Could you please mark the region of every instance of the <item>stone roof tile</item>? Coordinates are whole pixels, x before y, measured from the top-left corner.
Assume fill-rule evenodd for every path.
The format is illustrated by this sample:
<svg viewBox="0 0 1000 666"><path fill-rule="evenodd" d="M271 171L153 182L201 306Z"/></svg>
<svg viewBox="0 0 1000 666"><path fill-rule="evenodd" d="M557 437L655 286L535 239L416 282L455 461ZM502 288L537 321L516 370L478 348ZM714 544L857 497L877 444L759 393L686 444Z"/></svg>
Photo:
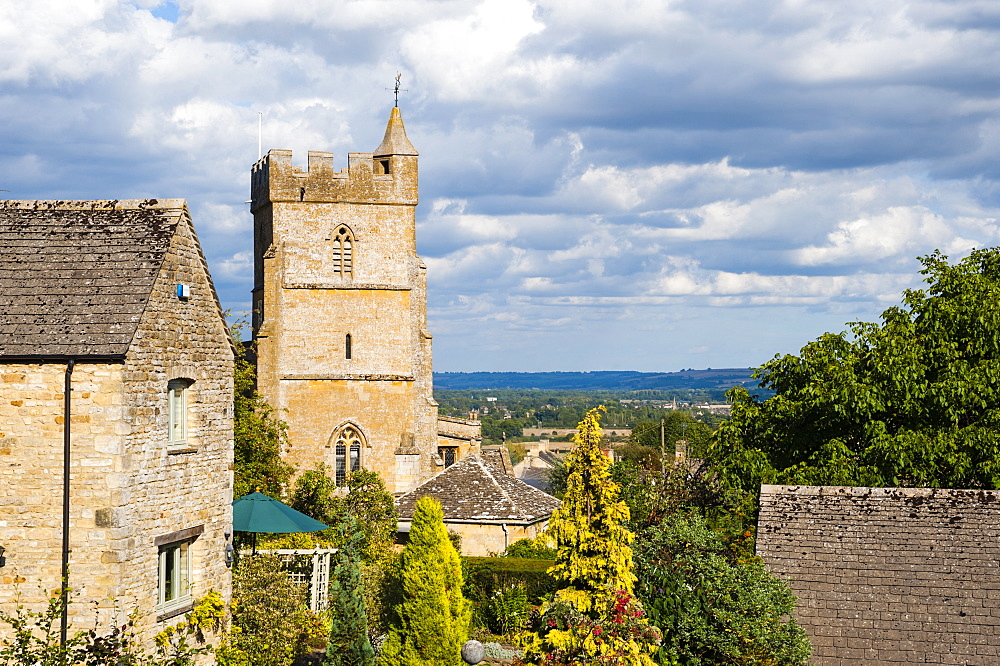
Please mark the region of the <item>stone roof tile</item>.
<svg viewBox="0 0 1000 666"><path fill-rule="evenodd" d="M182 200L139 200L131 201L0 201L0 357L123 357L127 351L180 218L186 212Z"/></svg>
<svg viewBox="0 0 1000 666"><path fill-rule="evenodd" d="M481 456L470 455L451 466L419 487L395 500L402 521L412 519L416 501L427 494L441 502L445 521L521 522L530 523L547 518L560 503L558 499L526 484L507 473L494 456L487 459Z"/></svg>
<svg viewBox="0 0 1000 666"><path fill-rule="evenodd" d="M756 549L770 569L787 580L798 600L794 615L811 639L814 663L835 665L865 662L900 666L917 663L964 664L997 663L1000 643L1000 491L911 488L882 488L779 486L762 485Z"/></svg>

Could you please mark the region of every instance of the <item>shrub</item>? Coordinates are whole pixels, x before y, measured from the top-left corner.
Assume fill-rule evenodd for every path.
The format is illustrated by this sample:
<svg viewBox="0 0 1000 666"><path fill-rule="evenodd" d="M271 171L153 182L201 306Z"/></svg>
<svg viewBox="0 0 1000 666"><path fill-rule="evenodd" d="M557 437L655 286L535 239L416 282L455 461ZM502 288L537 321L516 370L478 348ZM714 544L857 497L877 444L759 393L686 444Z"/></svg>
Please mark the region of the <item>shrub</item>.
<svg viewBox="0 0 1000 666"><path fill-rule="evenodd" d="M531 559L508 557L499 558L479 557L466 557L462 559L465 578L465 592L467 597L478 602L484 602L497 588L514 584L523 584L529 604L539 605L557 589L557 581L546 572L553 562L546 559Z"/></svg>
<svg viewBox="0 0 1000 666"><path fill-rule="evenodd" d="M551 560L555 558L556 550L552 547L539 540L525 539L520 539L509 546L504 552L502 556L507 557L534 559L544 559Z"/></svg>
<svg viewBox="0 0 1000 666"><path fill-rule="evenodd" d="M651 622L662 629L665 638L657 657L660 664L680 663L686 666L707 666L724 663L797 665L808 663L809 647L804 631L789 617L794 605L794 597L785 583L767 572L759 557L730 560L723 536L709 528L707 520L695 514L674 513L658 526L647 530L635 549L639 583L637 592L644 601Z"/></svg>
<svg viewBox="0 0 1000 666"><path fill-rule="evenodd" d="M524 585L519 583L497 586L487 599L479 604L480 615L486 627L495 635L512 635L524 628L528 618L530 609Z"/></svg>
<svg viewBox="0 0 1000 666"><path fill-rule="evenodd" d="M536 620L525 644L525 662L545 665L593 663L609 666L653 666L649 654L655 651L661 639L660 630L646 622L642 608L629 593L619 590L601 599L606 603L600 607L593 607L586 613L580 612L572 602L558 600L547 606L544 613Z"/></svg>
<svg viewBox="0 0 1000 666"><path fill-rule="evenodd" d="M364 601L364 592L360 567L361 554L360 549L364 537L357 520L349 515L340 526L342 546L336 554L331 576L329 617L331 625L328 644L323 661L323 666L374 666L375 657L368 633L367 612Z"/></svg>
<svg viewBox="0 0 1000 666"><path fill-rule="evenodd" d="M462 666L461 647L467 638L471 611L470 604L463 596L460 558L449 540L443 521L443 514L440 503L426 495L418 500L413 517L409 542L402 553L400 574L402 590L402 602L396 607L397 617L380 655L379 663L388 666L423 666L428 663L437 666Z"/></svg>
<svg viewBox="0 0 1000 666"><path fill-rule="evenodd" d="M319 630L316 616L308 610L306 585L290 581L278 557L270 555L245 556L234 570L232 616L233 631L230 638L230 647L253 657L253 666L287 666L298 656L308 651L314 634Z"/></svg>

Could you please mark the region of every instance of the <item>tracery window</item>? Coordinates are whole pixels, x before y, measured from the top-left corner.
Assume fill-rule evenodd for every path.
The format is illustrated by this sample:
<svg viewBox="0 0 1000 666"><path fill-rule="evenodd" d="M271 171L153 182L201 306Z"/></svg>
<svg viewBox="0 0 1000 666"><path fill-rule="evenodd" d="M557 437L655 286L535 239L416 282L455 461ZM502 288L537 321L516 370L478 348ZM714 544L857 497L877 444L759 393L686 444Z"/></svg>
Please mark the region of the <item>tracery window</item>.
<svg viewBox="0 0 1000 666"><path fill-rule="evenodd" d="M349 229L345 226L340 226L333 240L333 267L335 272L346 277L351 277L353 274L353 247L354 243L352 235Z"/></svg>
<svg viewBox="0 0 1000 666"><path fill-rule="evenodd" d="M454 464L457 460L458 451L457 447L439 447L439 454L443 459L445 468L447 468Z"/></svg>
<svg viewBox="0 0 1000 666"><path fill-rule="evenodd" d="M335 479L338 486L345 486L348 471L353 472L360 469L360 465L362 438L357 429L352 426L346 426L339 432L335 447Z"/></svg>

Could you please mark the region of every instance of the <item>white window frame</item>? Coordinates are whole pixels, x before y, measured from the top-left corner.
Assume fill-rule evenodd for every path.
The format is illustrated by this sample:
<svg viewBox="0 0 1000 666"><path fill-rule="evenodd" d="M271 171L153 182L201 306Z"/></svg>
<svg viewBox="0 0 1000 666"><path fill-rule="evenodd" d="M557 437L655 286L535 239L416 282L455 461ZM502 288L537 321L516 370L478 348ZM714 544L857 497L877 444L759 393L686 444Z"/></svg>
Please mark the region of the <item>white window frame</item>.
<svg viewBox="0 0 1000 666"><path fill-rule="evenodd" d="M185 609L193 603L191 592L191 559L193 539L189 539L159 546L158 553L158 563L157 614L166 614L179 609Z"/></svg>
<svg viewBox="0 0 1000 666"><path fill-rule="evenodd" d="M186 379L173 379L168 382L168 448L184 448L188 447L189 406L189 389L193 382Z"/></svg>

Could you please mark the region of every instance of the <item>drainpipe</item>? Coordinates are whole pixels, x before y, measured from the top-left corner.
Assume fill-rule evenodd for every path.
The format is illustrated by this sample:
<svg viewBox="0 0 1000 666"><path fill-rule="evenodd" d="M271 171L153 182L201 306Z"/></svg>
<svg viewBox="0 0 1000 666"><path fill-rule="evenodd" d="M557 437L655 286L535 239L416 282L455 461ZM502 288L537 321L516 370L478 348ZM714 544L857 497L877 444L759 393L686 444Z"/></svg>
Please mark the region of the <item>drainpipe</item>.
<svg viewBox="0 0 1000 666"><path fill-rule="evenodd" d="M64 647L67 639L68 617L68 585L69 567L68 563L70 547L69 537L70 525L70 489L71 393L72 389L71 378L75 364L75 359L70 359L67 363L64 380L64 389L63 468L62 540L61 592L62 600L62 611L60 625L60 645Z"/></svg>
<svg viewBox="0 0 1000 666"><path fill-rule="evenodd" d="M509 545L509 534L507 526L505 523L500 523L505 536L505 544L504 548L505 552Z"/></svg>

